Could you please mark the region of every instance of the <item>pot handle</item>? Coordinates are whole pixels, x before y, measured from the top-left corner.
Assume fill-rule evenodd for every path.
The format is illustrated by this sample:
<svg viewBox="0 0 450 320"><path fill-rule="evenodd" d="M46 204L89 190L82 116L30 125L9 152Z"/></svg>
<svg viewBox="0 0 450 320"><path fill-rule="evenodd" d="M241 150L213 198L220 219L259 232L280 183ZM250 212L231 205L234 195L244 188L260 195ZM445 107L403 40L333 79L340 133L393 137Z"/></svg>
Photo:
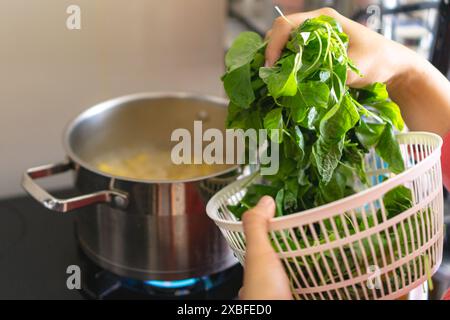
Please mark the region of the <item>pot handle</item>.
<svg viewBox="0 0 450 320"><path fill-rule="evenodd" d="M126 194L115 190L108 190L102 191L67 199L59 199L51 195L34 181L36 179L47 177L66 172L74 168L73 164L69 161L65 162L46 165L29 169L23 174L22 183L23 188L36 200L49 209L54 211L63 213L84 207L99 203L113 203L117 206L125 208L128 203L128 198Z"/></svg>

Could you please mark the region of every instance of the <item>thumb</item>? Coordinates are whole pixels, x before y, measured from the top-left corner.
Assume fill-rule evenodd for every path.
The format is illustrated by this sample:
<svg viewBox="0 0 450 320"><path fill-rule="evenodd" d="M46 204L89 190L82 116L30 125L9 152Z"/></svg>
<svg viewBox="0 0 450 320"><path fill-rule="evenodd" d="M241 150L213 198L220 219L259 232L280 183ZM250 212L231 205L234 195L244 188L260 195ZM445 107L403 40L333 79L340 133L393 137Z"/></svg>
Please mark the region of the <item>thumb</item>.
<svg viewBox="0 0 450 320"><path fill-rule="evenodd" d="M243 217L243 225L246 238L247 253L258 254L274 250L271 245L267 234L269 230L269 220L275 216L275 202L271 197L265 196L259 202L256 207L253 208L246 212Z"/></svg>

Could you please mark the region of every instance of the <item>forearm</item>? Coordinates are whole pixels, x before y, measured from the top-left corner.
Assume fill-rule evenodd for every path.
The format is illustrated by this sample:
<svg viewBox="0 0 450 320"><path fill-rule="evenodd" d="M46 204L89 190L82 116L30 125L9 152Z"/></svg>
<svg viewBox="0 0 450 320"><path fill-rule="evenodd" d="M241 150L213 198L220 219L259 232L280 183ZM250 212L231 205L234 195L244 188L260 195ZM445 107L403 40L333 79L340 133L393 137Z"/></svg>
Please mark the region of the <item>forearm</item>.
<svg viewBox="0 0 450 320"><path fill-rule="evenodd" d="M413 131L428 131L438 134L443 137L450 131L450 82L435 68L430 63L406 49L404 57L405 65L393 78L388 81L387 85L390 96L400 107L406 123L409 129Z"/></svg>

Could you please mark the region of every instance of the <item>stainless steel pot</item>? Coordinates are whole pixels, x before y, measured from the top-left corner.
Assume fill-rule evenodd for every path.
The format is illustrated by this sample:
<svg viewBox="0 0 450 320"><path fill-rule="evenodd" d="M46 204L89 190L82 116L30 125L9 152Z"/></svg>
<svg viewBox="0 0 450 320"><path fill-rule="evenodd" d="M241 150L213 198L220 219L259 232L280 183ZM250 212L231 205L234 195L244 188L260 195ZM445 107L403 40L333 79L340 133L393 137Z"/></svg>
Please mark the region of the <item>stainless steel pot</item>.
<svg viewBox="0 0 450 320"><path fill-rule="evenodd" d="M169 148L171 132L177 128L192 128L194 120L203 120L203 129L216 128L223 130L226 116L226 101L216 98L182 94L137 94L108 101L90 108L74 120L65 131L64 146L69 159L61 163L29 169L23 176L22 186L33 197L49 209L58 212L66 212L77 209L76 232L83 251L100 266L120 275L139 279L172 280L202 276L219 272L235 264L236 260L219 231L205 213L205 206L209 196L219 188L236 179L240 172L238 166L211 176L184 181L149 181L132 179L105 174L96 168L95 161L99 155L131 146L158 144ZM51 176L70 170L74 171L76 187L83 195L70 199L57 199L35 183L35 179Z"/></svg>

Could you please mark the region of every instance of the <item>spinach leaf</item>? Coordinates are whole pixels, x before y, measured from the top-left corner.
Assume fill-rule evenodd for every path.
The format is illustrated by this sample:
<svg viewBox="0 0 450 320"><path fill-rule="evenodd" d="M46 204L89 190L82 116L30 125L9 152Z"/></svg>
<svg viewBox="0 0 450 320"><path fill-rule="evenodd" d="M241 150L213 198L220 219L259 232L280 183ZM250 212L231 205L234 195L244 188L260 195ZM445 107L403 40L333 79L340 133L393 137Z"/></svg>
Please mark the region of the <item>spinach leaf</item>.
<svg viewBox="0 0 450 320"><path fill-rule="evenodd" d="M283 115L283 109L281 108L277 108L268 113L264 119L264 128L268 130L269 130L269 134L272 141L279 143L283 143L283 134L282 129L284 128Z"/></svg>
<svg viewBox="0 0 450 320"><path fill-rule="evenodd" d="M325 29L329 27L331 27L335 32L342 33L342 28L340 24L334 19L331 17L324 15L315 18L307 19L300 27L300 32L310 32L319 29Z"/></svg>
<svg viewBox="0 0 450 320"><path fill-rule="evenodd" d="M300 92L296 92L298 93L294 96L290 97L283 97L281 101L281 104L287 108L291 109L291 115L293 119L296 123L300 123L305 120L306 116L308 115L309 109L304 100Z"/></svg>
<svg viewBox="0 0 450 320"><path fill-rule="evenodd" d="M250 65L246 64L226 74L223 79L224 83L224 87L226 92L232 103L240 107L245 108L250 108L251 103L255 102L255 95L252 86L250 75Z"/></svg>
<svg viewBox="0 0 450 320"><path fill-rule="evenodd" d="M323 182L319 184L319 191L321 195L322 203L323 204L329 203L343 198L345 194L346 180L346 176L337 170L336 175L335 173L327 184L323 183Z"/></svg>
<svg viewBox="0 0 450 320"><path fill-rule="evenodd" d="M281 212L281 215L285 215L287 211L287 213L294 213L297 207L297 203L298 199L297 198L297 194L292 192L288 190L285 190L284 194L283 205Z"/></svg>
<svg viewBox="0 0 450 320"><path fill-rule="evenodd" d="M356 91L358 95L358 100L361 104L365 104L377 102L385 101L390 98L389 97L386 87L386 85L381 83L375 83L358 90L356 90Z"/></svg>
<svg viewBox="0 0 450 320"><path fill-rule="evenodd" d="M376 110L379 115L384 120L392 124L396 128L401 131L403 130L405 125L400 110L399 106L393 102L389 100L378 102L367 105Z"/></svg>
<svg viewBox="0 0 450 320"><path fill-rule="evenodd" d="M304 137L301 130L299 126L296 126L295 129L295 142L299 149L299 160L301 160L304 158L305 152L305 142Z"/></svg>
<svg viewBox="0 0 450 320"><path fill-rule="evenodd" d="M300 122L300 124L301 126L310 130L316 130L316 127L319 123L320 119L320 115L316 108L314 107L313 107L308 110L308 112L307 117Z"/></svg>
<svg viewBox="0 0 450 320"><path fill-rule="evenodd" d="M383 160L387 162L391 171L398 174L404 171L405 167L398 142L396 140L393 128L391 124L387 123L378 143L376 147L376 152Z"/></svg>
<svg viewBox="0 0 450 320"><path fill-rule="evenodd" d="M234 42L231 48L227 53L225 58L225 62L228 72L231 72L246 65L251 63L255 58L256 53L264 46L262 39L257 33L251 32L242 32Z"/></svg>
<svg viewBox="0 0 450 320"><path fill-rule="evenodd" d="M403 186L399 186L386 193L383 199L384 205L387 213L390 218L401 213L407 210L413 206L412 193L410 189Z"/></svg>
<svg viewBox="0 0 450 320"><path fill-rule="evenodd" d="M230 102L228 108L228 113L226 121L226 127L232 129L244 129L246 128L245 124L246 120L245 113L243 109L232 102Z"/></svg>
<svg viewBox="0 0 450 320"><path fill-rule="evenodd" d="M276 208L276 217L278 217L283 216L284 212L284 203L285 193L284 189L280 189L275 198Z"/></svg>
<svg viewBox="0 0 450 320"><path fill-rule="evenodd" d="M237 218L241 219L243 214L244 213L255 206L263 196L270 196L274 198L277 196L278 189L272 186L265 185L259 184L250 185L244 197L239 204L235 205L229 205L228 208Z"/></svg>
<svg viewBox="0 0 450 320"><path fill-rule="evenodd" d="M320 133L323 138L333 140L337 140L341 139L346 133L356 125L360 118L358 111L353 103L349 97L345 97L341 104L336 104L329 112L325 114L320 123Z"/></svg>
<svg viewBox="0 0 450 320"><path fill-rule="evenodd" d="M297 73L301 66L301 54L291 55L280 60L275 67L271 68L260 68L260 76L267 85L270 95L276 99L282 96L295 96L297 92Z"/></svg>
<svg viewBox="0 0 450 320"><path fill-rule="evenodd" d="M327 108L330 94L330 90L328 86L324 83L319 81L309 81L307 82L303 82L298 84L299 93L301 98L304 102L306 106L310 107L323 108Z"/></svg>
<svg viewBox="0 0 450 320"><path fill-rule="evenodd" d="M250 209L244 206L240 203L241 204L234 205L230 205L227 207L233 214L237 219L242 219L243 214Z"/></svg>
<svg viewBox="0 0 450 320"><path fill-rule="evenodd" d="M322 179L323 183L328 184L332 178L335 170L337 167L341 158L343 149L344 142L343 140L337 141L326 141L321 137L315 144L313 148L313 156L319 173Z"/></svg>
<svg viewBox="0 0 450 320"><path fill-rule="evenodd" d="M386 124L384 123L369 123L362 119L360 125L356 129L356 135L362 145L368 150L377 145L380 140L382 134L383 134Z"/></svg>

